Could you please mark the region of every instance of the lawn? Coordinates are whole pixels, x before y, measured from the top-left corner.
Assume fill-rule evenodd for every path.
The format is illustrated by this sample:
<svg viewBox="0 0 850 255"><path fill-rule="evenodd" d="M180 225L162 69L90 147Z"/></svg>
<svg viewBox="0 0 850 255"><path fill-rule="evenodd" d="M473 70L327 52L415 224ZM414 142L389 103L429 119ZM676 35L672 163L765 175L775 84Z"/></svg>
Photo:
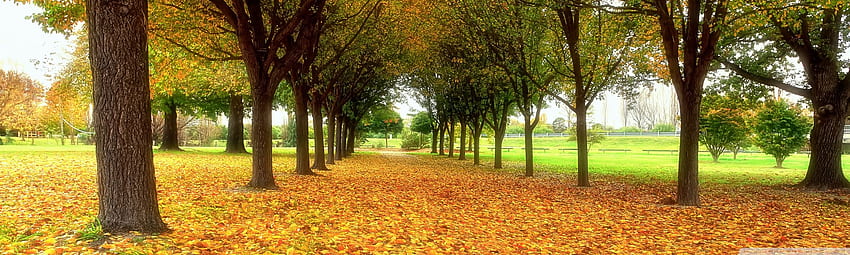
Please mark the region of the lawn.
<svg viewBox="0 0 850 255"><path fill-rule="evenodd" d="M658 204L662 199L672 196L675 189L675 156L668 153L622 152L591 152L592 188L575 188L575 152L548 151L535 153L540 170L535 178L521 177L521 150L506 152L507 169L472 166L471 162L430 155L407 155L399 153L360 152L317 177L292 176L293 150L275 149L274 165L280 190L260 192L240 188L249 180L251 156L223 154L220 148L188 148L183 152L156 152L155 157L161 213L172 232L155 235L129 235L103 236L93 224L97 211L94 146L0 145L0 253L52 253L165 254L184 253L285 254L298 253L341 254L376 253L407 254L554 253L558 254L595 253L731 253L745 247L849 247L848 195L845 191L807 192L788 187L804 175L806 155L795 155L786 162L787 169L772 169L772 159L762 154L743 154L736 161L724 155L720 163L711 163L707 153L701 161L702 207L686 208ZM637 140L631 148L644 146ZM490 164L489 151L484 162Z"/></svg>

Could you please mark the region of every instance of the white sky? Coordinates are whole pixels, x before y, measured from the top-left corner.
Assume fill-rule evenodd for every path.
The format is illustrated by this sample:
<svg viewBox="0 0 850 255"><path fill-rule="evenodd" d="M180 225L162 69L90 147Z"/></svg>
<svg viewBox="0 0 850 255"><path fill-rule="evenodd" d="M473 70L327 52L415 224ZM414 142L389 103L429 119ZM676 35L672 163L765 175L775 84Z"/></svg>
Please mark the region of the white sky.
<svg viewBox="0 0 850 255"><path fill-rule="evenodd" d="M70 57L68 53L73 48L72 41L59 34L48 34L42 31L41 27L25 17L41 11L39 7L28 4L17 4L7 1L0 0L0 34L5 35L0 37L0 69L7 70L13 70L25 73L46 87L54 81L50 76L58 72ZM590 122L601 123L615 127L623 126L622 113L622 100L610 94L605 99L595 103L591 110ZM403 100L395 105L403 117L423 110L412 100ZM548 122L567 115L568 110L550 102L550 108L543 110ZM279 125L286 121L283 112L276 111L273 115L273 124Z"/></svg>
<svg viewBox="0 0 850 255"><path fill-rule="evenodd" d="M54 81L49 76L58 72L67 61L72 42L60 34L47 34L43 32L40 26L25 18L27 16L42 11L39 7L27 4L17 4L7 1L0 1L0 36L0 57L0 69L7 70L13 70L27 74L34 80L47 87ZM37 66L36 61L43 62Z"/></svg>

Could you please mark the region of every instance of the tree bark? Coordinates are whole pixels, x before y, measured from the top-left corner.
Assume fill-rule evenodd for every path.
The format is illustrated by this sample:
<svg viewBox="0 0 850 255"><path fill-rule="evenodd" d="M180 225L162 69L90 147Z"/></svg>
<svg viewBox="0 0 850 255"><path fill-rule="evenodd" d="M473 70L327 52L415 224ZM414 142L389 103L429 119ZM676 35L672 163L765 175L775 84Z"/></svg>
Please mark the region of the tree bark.
<svg viewBox="0 0 850 255"><path fill-rule="evenodd" d="M698 162L699 138L699 110L701 102L701 94L690 91L679 95L681 116L681 126L678 171L677 200L679 205L692 206L699 206L699 184L698 171L699 167Z"/></svg>
<svg viewBox="0 0 850 255"><path fill-rule="evenodd" d="M445 123L444 123L440 125L439 130L439 151L438 155L446 155L445 152L445 136L447 127Z"/></svg>
<svg viewBox="0 0 850 255"><path fill-rule="evenodd" d="M351 157L354 152L357 138L356 135L356 128L354 123L357 123L354 121L352 121L346 124L347 128L348 135L347 142L348 142L347 147L345 154L346 157Z"/></svg>
<svg viewBox="0 0 850 255"><path fill-rule="evenodd" d="M437 153L438 145L438 140L437 142L439 132L437 128L435 126L432 130L431 135L431 149L430 153L435 154Z"/></svg>
<svg viewBox="0 0 850 255"><path fill-rule="evenodd" d="M324 141L323 121L322 112L322 100L319 99L317 93L314 93L311 103L312 107L311 106L313 120L314 140L314 159L312 169L323 170L329 170L325 164Z"/></svg>
<svg viewBox="0 0 850 255"><path fill-rule="evenodd" d="M345 134L345 129L347 125L342 117L338 119L337 130L337 136L338 140L337 145L335 156L335 160L340 161L338 160L342 160L345 153L345 147L347 144L347 142Z"/></svg>
<svg viewBox="0 0 850 255"><path fill-rule="evenodd" d="M267 189L277 189L273 172L272 163L272 126L271 122L272 116L272 100L273 94L269 95L264 93L255 93L252 108L252 124L251 143L253 154L252 176L248 186L256 188Z"/></svg>
<svg viewBox="0 0 850 255"><path fill-rule="evenodd" d="M176 104L172 103L166 103L167 108L164 114L163 139L159 150L166 151L182 151L179 147L178 132L177 113L177 109Z"/></svg>
<svg viewBox="0 0 850 255"><path fill-rule="evenodd" d="M455 133L455 123L450 123L449 126L449 143L448 147L449 152L448 153L448 157L450 158L454 156Z"/></svg>
<svg viewBox="0 0 850 255"><path fill-rule="evenodd" d="M525 122L524 127L525 133L524 137L525 147L525 177L532 177L534 173L533 148L533 130L534 128L531 123L531 118L530 114L523 114Z"/></svg>
<svg viewBox="0 0 850 255"><path fill-rule="evenodd" d="M334 113L327 113L328 117L328 124L327 151L327 157L326 164L335 165L335 142L337 134L336 131L336 118Z"/></svg>
<svg viewBox="0 0 850 255"><path fill-rule="evenodd" d="M479 122L481 121L476 121L476 124L474 124L472 135L474 145L473 150L474 155L473 156L473 164L476 165L481 165L480 160L480 139L483 127L483 123Z"/></svg>
<svg viewBox="0 0 850 255"><path fill-rule="evenodd" d="M297 85L297 82L292 82L293 86L292 87L295 101L296 139L296 164L295 173L301 175L316 175L310 168L309 141L308 109L308 102L307 87L302 85Z"/></svg>
<svg viewBox="0 0 850 255"><path fill-rule="evenodd" d="M578 166L578 187L590 187L589 176L589 167L588 154L589 156L588 143L587 114L584 99L581 99L576 105L576 138L578 154L577 164Z"/></svg>
<svg viewBox="0 0 850 255"><path fill-rule="evenodd" d="M231 93L229 97L230 100L229 105L228 132L226 147L226 153L248 153L244 145L244 126L243 122L244 116L244 105L242 96L234 93Z"/></svg>
<svg viewBox="0 0 850 255"><path fill-rule="evenodd" d="M466 123L462 122L460 124L461 128L460 132L460 136L459 153L458 160L466 160L466 147L467 127Z"/></svg>
<svg viewBox="0 0 850 255"><path fill-rule="evenodd" d="M505 135L505 130L503 129L501 130L496 130L495 133L494 164L494 169L501 169L502 167L502 152L503 142Z"/></svg>
<svg viewBox="0 0 850 255"><path fill-rule="evenodd" d="M812 149L809 166L805 177L798 185L811 189L820 190L850 187L848 181L843 172L841 161L844 120L846 119L848 106L846 99L840 100L843 96L837 93L813 93L814 97L813 104L815 110L814 121L814 125L810 137L810 141Z"/></svg>
<svg viewBox="0 0 850 255"><path fill-rule="evenodd" d="M104 232L113 233L132 231L155 233L166 231L167 227L161 219L158 203L152 148L151 119L147 38L147 0L128 0L117 4L113 1L91 0L86 2L90 57L93 79L94 126L96 131L96 146L98 197L98 216Z"/></svg>

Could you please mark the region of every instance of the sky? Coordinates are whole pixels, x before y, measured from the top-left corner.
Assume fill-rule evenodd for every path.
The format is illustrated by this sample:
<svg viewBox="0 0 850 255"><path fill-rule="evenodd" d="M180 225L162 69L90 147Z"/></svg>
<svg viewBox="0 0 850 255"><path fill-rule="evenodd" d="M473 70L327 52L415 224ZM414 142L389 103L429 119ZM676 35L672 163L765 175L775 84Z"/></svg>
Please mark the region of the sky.
<svg viewBox="0 0 850 255"><path fill-rule="evenodd" d="M27 4L17 4L7 1L0 1L0 34L4 35L0 37L0 69L7 70L12 70L25 73L44 86L49 86L53 81L50 75L57 73L70 57L68 53L72 48L72 42L63 35L45 33L38 24L26 19L29 15L42 11L39 7ZM35 62L47 62L51 64L39 64Z"/></svg>
<svg viewBox="0 0 850 255"><path fill-rule="evenodd" d="M70 58L69 53L73 48L73 43L70 38L66 39L64 35L44 33L40 26L26 19L27 16L41 11L39 7L27 4L17 4L7 1L0 1L0 34L5 35L0 37L0 69L7 70L13 70L25 73L46 87L52 84L53 80L50 76L58 72ZM598 123L617 128L623 126L624 121L622 115L622 100L609 92L603 100L598 100L591 108L592 113L589 119L591 123ZM401 116L405 117L423 110L413 99L404 99L394 104ZM543 110L547 124L559 117L566 118L569 110L561 105L551 102L549 107ZM273 125L282 125L286 120L284 112L276 111L273 115ZM522 119L517 115L516 119ZM666 91L656 91L671 93Z"/></svg>

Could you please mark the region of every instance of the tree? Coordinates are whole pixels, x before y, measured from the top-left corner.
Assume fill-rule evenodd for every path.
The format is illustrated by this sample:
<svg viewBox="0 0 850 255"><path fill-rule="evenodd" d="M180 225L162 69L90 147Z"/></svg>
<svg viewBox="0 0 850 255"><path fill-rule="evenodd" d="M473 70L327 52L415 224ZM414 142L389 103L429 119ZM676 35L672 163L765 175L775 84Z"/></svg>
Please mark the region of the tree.
<svg viewBox="0 0 850 255"><path fill-rule="evenodd" d="M788 2L757 1L745 2L743 8L753 14L735 24L740 40L730 41L724 55L718 59L726 67L742 77L757 83L781 89L810 100L814 111L814 125L810 134L812 151L806 177L798 184L809 189L825 189L850 187L850 183L844 175L841 162L843 127L849 112L848 107L850 100L850 71L845 71L848 61L843 55L849 44L847 21L850 16L850 6L842 1L810 1ZM785 69L790 58L796 61L803 71L802 75ZM752 47L756 45L764 49L753 54ZM795 77L805 77L805 82L795 81Z"/></svg>
<svg viewBox="0 0 850 255"><path fill-rule="evenodd" d="M367 131L374 133L384 133L385 145L389 147L388 140L390 134L399 134L404 128L403 122L399 114L390 108L390 106L381 106L371 111L367 124Z"/></svg>
<svg viewBox="0 0 850 255"><path fill-rule="evenodd" d="M619 85L625 90L626 84L622 83L629 67L629 58L636 59L642 52L635 46L634 19L624 15L615 15L601 8L593 8L574 5L571 1L557 1L550 7L557 15L557 24L560 29L555 34L554 59L548 59L561 79L548 90L549 94L576 114L575 134L578 150L578 186L590 186L588 168L588 142L587 117L589 108L602 92L610 89L615 85ZM628 52L635 52L634 56Z"/></svg>
<svg viewBox="0 0 850 255"><path fill-rule="evenodd" d="M0 117L0 127L6 128L7 130L25 128L28 119L32 117L40 99L44 97L44 92L41 85L35 81L31 79L25 74L14 71L8 71L0 70Z"/></svg>
<svg viewBox="0 0 850 255"><path fill-rule="evenodd" d="M639 6L630 6L631 10L641 13L648 13L657 19L657 27L662 43L663 56L666 61L666 68L664 76L669 76L676 91L679 103L681 118L681 129L678 168L677 204L688 206L699 206L698 156L699 148L699 114L704 83L714 58L718 42L727 24L728 0L710 0L706 1L696 0L679 1L657 0L649 0L638 3L629 1L628 3L635 3Z"/></svg>
<svg viewBox="0 0 850 255"><path fill-rule="evenodd" d="M150 129L151 123L150 114L151 110L148 72L147 17L148 2L144 0L123 1L120 5L110 1L92 0L86 2L86 10L94 91L94 121L95 125L99 207L98 217L105 232L141 231L150 233L161 232L167 228L161 218L157 202L156 181L154 171Z"/></svg>
<svg viewBox="0 0 850 255"><path fill-rule="evenodd" d="M784 101L768 101L761 110L757 113L754 128L756 137L755 144L761 148L767 154L771 155L776 159L776 168L782 168L783 161L792 153L797 151L806 144L807 140L806 136L812 127L812 123L806 118L802 116L802 111L798 108L793 107Z"/></svg>
<svg viewBox="0 0 850 255"><path fill-rule="evenodd" d="M742 144L742 141L748 139L749 128L746 120L744 111L736 108L727 108L717 104L706 104L702 112L700 120L700 142L705 145L712 156L713 161L717 162L720 155L726 150L735 150L738 145Z"/></svg>
<svg viewBox="0 0 850 255"><path fill-rule="evenodd" d="M565 119L561 117L557 117L559 118L554 119L551 125L554 132L557 133L562 133L568 130L568 125Z"/></svg>
<svg viewBox="0 0 850 255"><path fill-rule="evenodd" d="M545 26L543 11L536 8L531 7L519 0L513 1L483 2L465 1L463 7L462 20L487 51L487 56L505 75L515 96L515 103L517 111L523 116L525 133L532 134L535 127L539 121L541 111L545 106L545 91L555 77L550 65L545 63L548 48L544 40L546 34L540 27ZM525 135L525 176L533 176L534 171L533 150L533 136Z"/></svg>
<svg viewBox="0 0 850 255"><path fill-rule="evenodd" d="M415 132L422 134L426 134L430 133L433 129L431 120L430 115L426 112L419 112L412 118L410 129Z"/></svg>
<svg viewBox="0 0 850 255"><path fill-rule="evenodd" d="M248 186L259 188L276 189L272 167L271 117L272 101L280 83L285 79L292 89L295 103L296 127L296 173L304 175L315 174L310 170L307 105L309 88L298 82L315 59L320 32L321 17L325 4L325 0L306 0L266 3L239 0L229 3L222 0L210 0L217 18L227 23L236 37L238 48L247 71L253 100L252 111L252 133L253 165L252 178Z"/></svg>

